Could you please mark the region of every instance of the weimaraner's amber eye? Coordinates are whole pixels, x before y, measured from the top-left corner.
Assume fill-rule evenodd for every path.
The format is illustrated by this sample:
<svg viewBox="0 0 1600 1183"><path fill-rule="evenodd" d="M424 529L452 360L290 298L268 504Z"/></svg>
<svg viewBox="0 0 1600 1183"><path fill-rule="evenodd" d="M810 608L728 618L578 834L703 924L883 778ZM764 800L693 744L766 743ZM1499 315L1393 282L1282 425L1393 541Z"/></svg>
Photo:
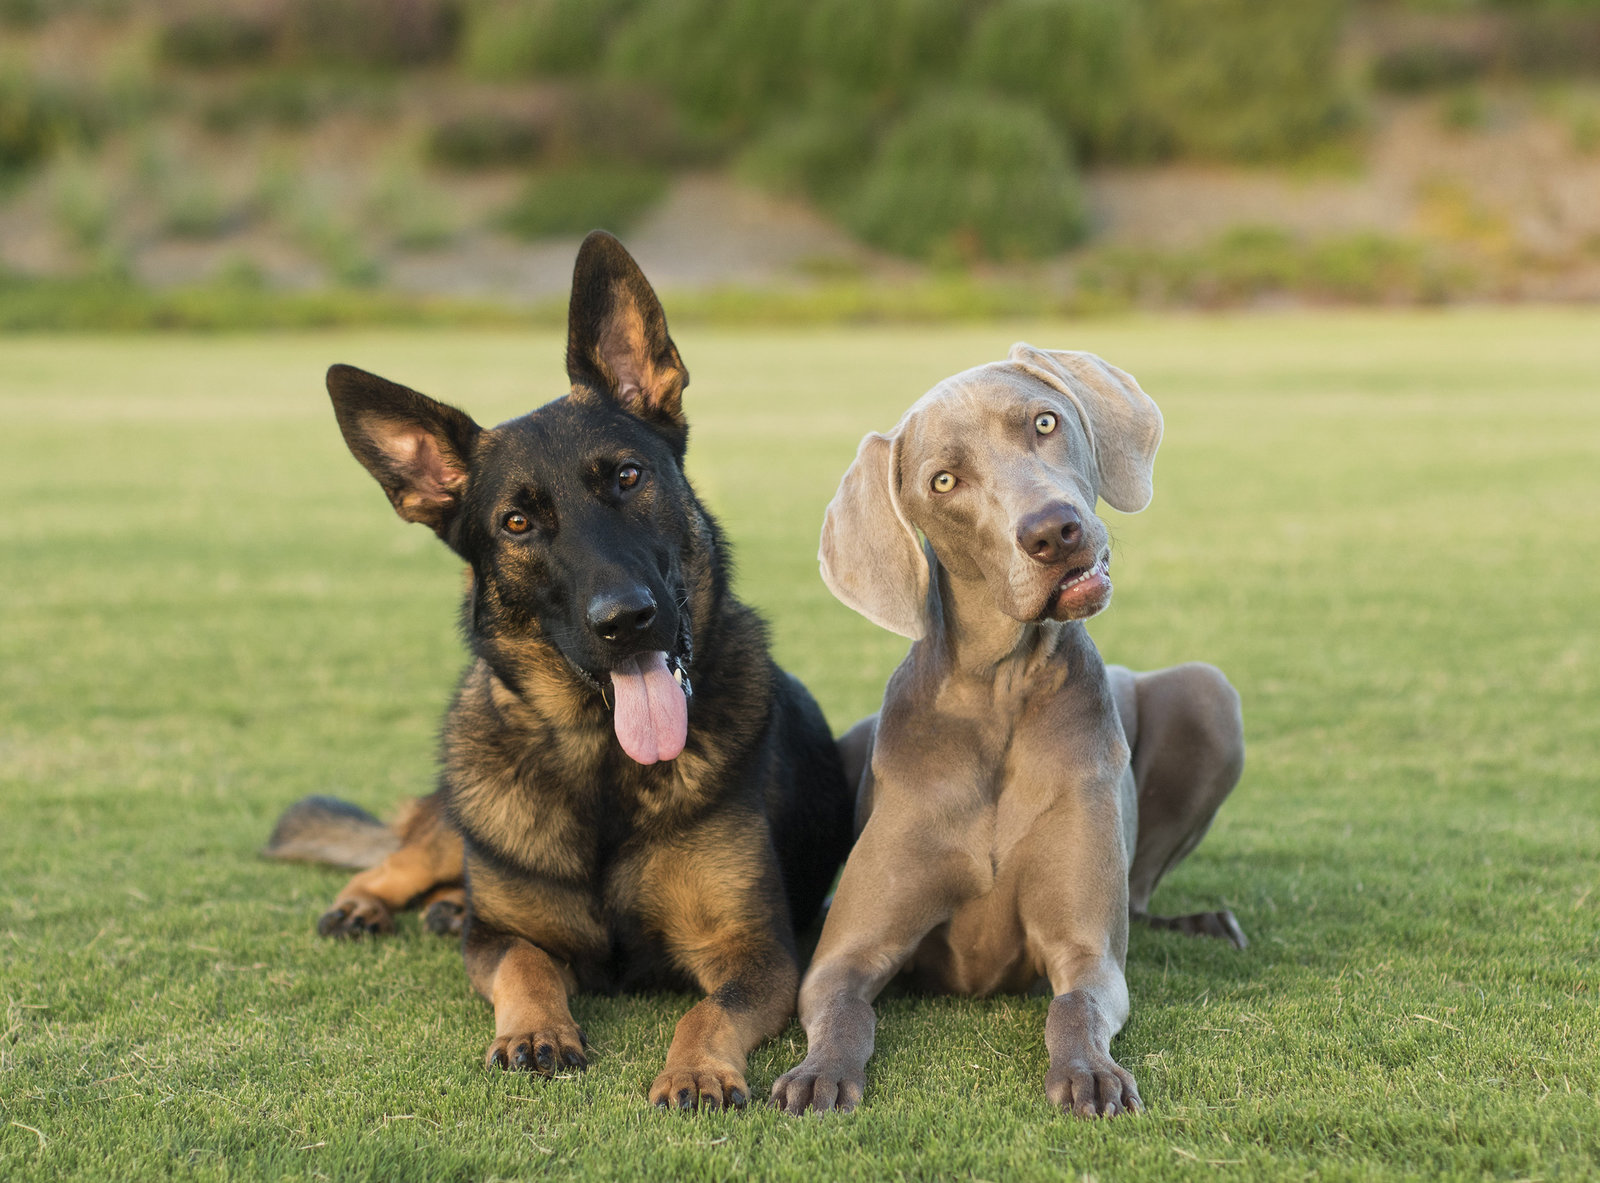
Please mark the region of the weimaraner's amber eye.
<svg viewBox="0 0 1600 1183"><path fill-rule="evenodd" d="M513 512L505 517L502 525L508 533L519 534L525 533L530 527L530 523L526 516L520 513Z"/></svg>
<svg viewBox="0 0 1600 1183"><path fill-rule="evenodd" d="M957 482L955 477L950 472L939 472L932 480L931 485L934 491L941 494L950 492L955 486Z"/></svg>
<svg viewBox="0 0 1600 1183"><path fill-rule="evenodd" d="M1057 425L1057 418L1053 413L1043 412L1036 417L1034 421L1037 432L1042 435L1052 434Z"/></svg>

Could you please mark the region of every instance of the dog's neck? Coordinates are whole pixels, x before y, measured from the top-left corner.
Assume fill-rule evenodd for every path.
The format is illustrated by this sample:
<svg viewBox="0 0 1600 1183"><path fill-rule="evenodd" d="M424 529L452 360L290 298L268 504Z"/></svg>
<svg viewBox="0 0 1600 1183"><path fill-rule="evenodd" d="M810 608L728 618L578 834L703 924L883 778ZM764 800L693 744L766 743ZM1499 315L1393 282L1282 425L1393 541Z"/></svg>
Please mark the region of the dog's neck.
<svg viewBox="0 0 1600 1183"><path fill-rule="evenodd" d="M1020 622L1000 611L982 578L958 576L934 557L929 608L932 621L931 636L941 648L952 670L990 679L1007 666L1025 669L1056 654L1073 624L1052 621Z"/></svg>

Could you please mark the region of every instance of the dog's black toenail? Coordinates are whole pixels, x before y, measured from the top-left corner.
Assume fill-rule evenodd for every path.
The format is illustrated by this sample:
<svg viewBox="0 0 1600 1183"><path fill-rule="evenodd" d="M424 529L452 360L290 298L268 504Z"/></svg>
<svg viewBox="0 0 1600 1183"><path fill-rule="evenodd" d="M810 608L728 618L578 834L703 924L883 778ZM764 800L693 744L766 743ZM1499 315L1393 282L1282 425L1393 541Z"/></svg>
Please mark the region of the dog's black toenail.
<svg viewBox="0 0 1600 1183"><path fill-rule="evenodd" d="M539 1045L535 1054L536 1062L541 1071L550 1071L555 1065L554 1049L549 1043Z"/></svg>
<svg viewBox="0 0 1600 1183"><path fill-rule="evenodd" d="M746 1106L748 1099L746 1095L742 1090L735 1088L729 1093L728 1102L731 1107L741 1109Z"/></svg>

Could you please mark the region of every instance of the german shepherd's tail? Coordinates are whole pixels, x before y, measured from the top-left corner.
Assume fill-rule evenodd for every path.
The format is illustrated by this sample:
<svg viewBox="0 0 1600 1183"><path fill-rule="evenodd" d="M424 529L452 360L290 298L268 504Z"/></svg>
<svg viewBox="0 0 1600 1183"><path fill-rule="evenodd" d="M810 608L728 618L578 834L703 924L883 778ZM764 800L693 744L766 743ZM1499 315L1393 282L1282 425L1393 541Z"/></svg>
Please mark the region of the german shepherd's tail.
<svg viewBox="0 0 1600 1183"><path fill-rule="evenodd" d="M262 853L264 857L282 860L321 863L351 869L365 869L375 866L399 848L402 841L397 831L358 806L328 796L311 795L293 804L280 817Z"/></svg>

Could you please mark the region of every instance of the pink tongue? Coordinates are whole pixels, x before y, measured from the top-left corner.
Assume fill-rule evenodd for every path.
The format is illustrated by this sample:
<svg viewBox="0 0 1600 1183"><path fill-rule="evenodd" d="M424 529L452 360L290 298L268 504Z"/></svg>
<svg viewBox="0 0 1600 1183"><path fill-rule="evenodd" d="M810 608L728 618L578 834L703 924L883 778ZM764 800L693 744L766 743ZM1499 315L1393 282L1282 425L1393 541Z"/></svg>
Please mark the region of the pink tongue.
<svg viewBox="0 0 1600 1183"><path fill-rule="evenodd" d="M614 727L619 743L630 758L643 765L676 758L685 747L687 726L687 703L683 691L667 668L665 652L655 651L627 659L611 672L615 695Z"/></svg>

